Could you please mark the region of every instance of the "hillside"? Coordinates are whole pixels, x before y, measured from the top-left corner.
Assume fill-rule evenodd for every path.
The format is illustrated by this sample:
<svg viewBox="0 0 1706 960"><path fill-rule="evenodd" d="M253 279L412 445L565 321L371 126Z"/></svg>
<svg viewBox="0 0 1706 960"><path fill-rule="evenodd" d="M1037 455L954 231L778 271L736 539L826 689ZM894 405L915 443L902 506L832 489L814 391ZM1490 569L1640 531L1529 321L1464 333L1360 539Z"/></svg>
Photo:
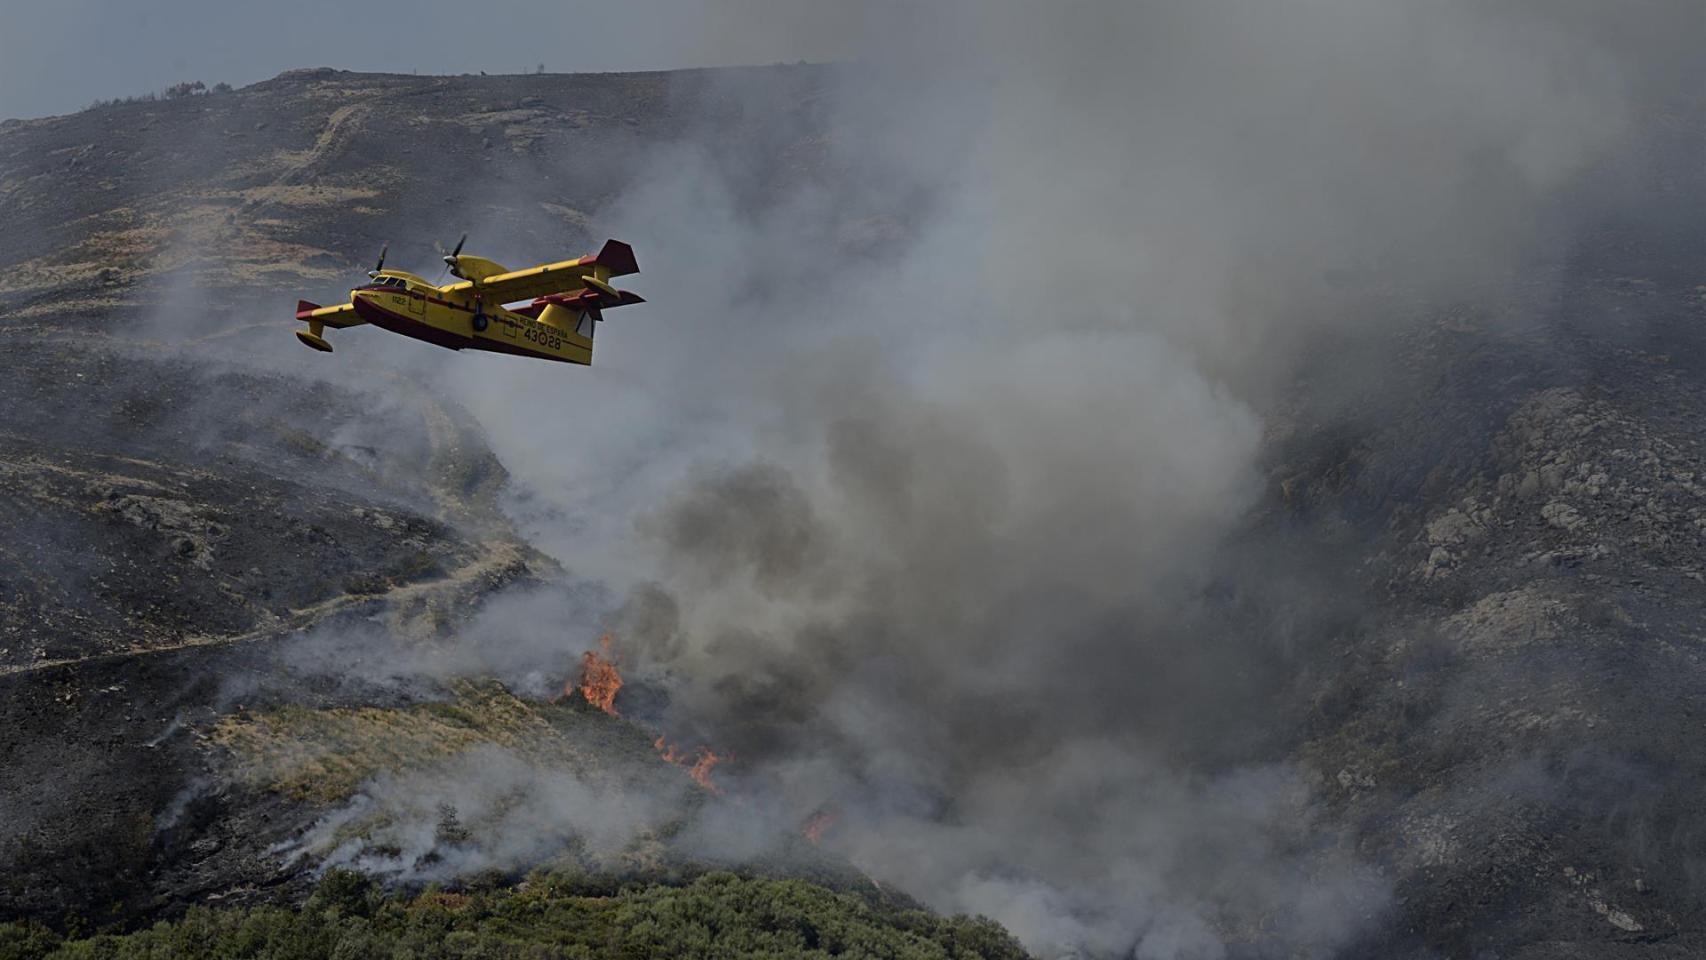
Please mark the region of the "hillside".
<svg viewBox="0 0 1706 960"><path fill-rule="evenodd" d="M657 757L649 734L554 699L592 636L562 635L553 674L524 691L463 687L443 676L345 675L369 640L434 657L490 595L560 580L558 565L524 543L498 506L507 474L457 403L400 370L365 368L358 382L329 382L301 365L287 334L296 296L348 287L387 239L396 260L435 259L432 238L395 236L398 221L433 224L447 203L520 245L575 253L594 236L585 213L623 187L617 159L636 140L668 138L717 101L698 74L429 80L305 70L232 93L103 107L0 129L0 215L15 228L0 249L0 336L5 337L0 394L13 409L39 411L0 430L0 669L7 734L0 812L8 876L1 913L87 928L175 913L192 903L234 904L300 896L312 881L314 860L289 855L304 833L378 775L431 767L475 748L532 756L592 780L652 782L658 797L686 796L689 778ZM538 185L540 158L570 147L581 160L569 181ZM772 95L802 104L814 78L805 71L782 73ZM489 198L547 189L550 202L505 208ZM340 648L333 668L298 649L303 640ZM449 708L444 726L420 728L420 709ZM330 757L347 771L334 775L315 765Z"/></svg>
<svg viewBox="0 0 1706 960"><path fill-rule="evenodd" d="M911 209L842 208L824 103L831 70L806 67L601 76L409 77L303 70L233 92L114 106L0 127L0 401L0 687L0 915L82 932L130 929L195 908L302 903L323 863L348 864L415 887L493 872L508 882L541 865L584 875L680 880L729 863L682 839L722 804L653 745L668 678L626 689L619 719L561 692L596 634L565 636L527 680L470 626L489 605L568 591L560 610L609 604L526 538L507 467L455 396L394 366L314 367L287 334L296 297L348 287L388 240L393 264L431 263L462 228L502 238L505 249L582 252L602 239L601 213L641 175L634 151L682 139L747 158L727 202L764 211L776 195L814 188L853 248L903 229ZM1455 301L1413 295L1401 263L1346 275L1337 286L1380 326L1319 335L1296 372L1262 396L1261 487L1160 651L1137 651L1119 668L1170 697L1132 708L1161 753L1201 783L1252 764L1287 771L1276 794L1303 795L1294 829L1254 853L1301 865L1288 884L1356 877L1308 902L1322 914L1353 915L1342 956L1681 957L1706 949L1700 712L1706 684L1706 266L1706 113L1664 105L1642 121L1663 132L1631 167L1597 173L1617 185L1558 249ZM1204 911L1233 956L1307 955L1318 917L1296 917L1290 893L1243 888L1238 843L1207 840L1202 858L1164 877L1224 909ZM823 882L892 914L933 893L889 886L803 838L793 810L766 825L788 840L732 867ZM769 686L728 684L761 708L725 728L757 749L809 725L785 704L792 675ZM1095 694L1124 686L1050 648L1037 673L1067 677L1088 695L1059 709L1094 722ZM994 692L966 725L1023 740L1027 704ZM513 807L437 792L436 773L461 765L462 778L511 784ZM458 832L459 818L525 841L499 850ZM465 907L450 894L441 903L384 906L392 918ZM1247 824L1237 779L1206 791ZM904 796L958 826L961 807ZM574 905L608 920L616 902ZM1042 790L1015 759L1012 780ZM600 829L622 842L587 848Z"/></svg>

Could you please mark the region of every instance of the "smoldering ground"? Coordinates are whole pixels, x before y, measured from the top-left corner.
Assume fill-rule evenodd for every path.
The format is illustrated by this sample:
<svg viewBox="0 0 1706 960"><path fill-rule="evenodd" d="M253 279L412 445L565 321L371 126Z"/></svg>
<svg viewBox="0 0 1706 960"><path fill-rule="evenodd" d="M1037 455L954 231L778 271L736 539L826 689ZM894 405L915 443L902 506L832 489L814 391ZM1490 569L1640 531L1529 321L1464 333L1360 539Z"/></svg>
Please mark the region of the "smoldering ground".
<svg viewBox="0 0 1706 960"><path fill-rule="evenodd" d="M621 636L635 662L672 678L669 724L711 737L796 813L841 811L828 842L942 909L980 911L1008 924L1035 950L1214 957L1255 942L1326 954L1378 926L1387 894L1375 866L1357 858L1314 798L1311 770L1288 760L1288 683L1353 598L1332 569L1275 569L1299 559L1235 537L1257 497L1265 412L1310 350L1331 338L1378 360L1403 304L1493 295L1527 264L1565 249L1587 172L1616 167L1640 148L1640 105L1678 91L1680 36L1700 33L1682 4L1649 4L1627 22L1586 5L1310 2L1280 3L897 6L872 15L866 63L841 72L827 105L829 180L764 192L774 152L702 129L636 158L637 182L599 220L641 249L648 311L607 323L598 368L577 379L528 369L494 388L489 365L461 364L451 374L540 512L531 532L575 572L641 588ZM557 444L508 413L519 396L573 413ZM1209 587L1232 570L1260 581L1239 584L1255 613L1232 614Z"/></svg>
<svg viewBox="0 0 1706 960"><path fill-rule="evenodd" d="M493 604L465 637L473 645L376 673L491 671L532 692L573 670L572 637L614 625L627 664L671 690L660 725L735 751L739 778L783 823L834 810L823 842L941 909L981 911L1007 924L1037 951L1214 957L1252 945L1327 955L1380 925L1388 890L1320 803L1316 771L1296 760L1295 675L1361 605L1335 567L1245 535L1243 519L1263 494L1259 463L1275 400L1304 358L1326 369L1321 390L1379 379L1367 369L1335 371L1311 355L1323 342L1352 343L1377 371L1401 304L1494 295L1525 264L1566 246L1586 174L1639 152L1642 104L1673 91L1691 10L1659 2L1614 19L1589 5L1314 1L1180 5L1086 4L1044 11L1011 3L888 4L850 28L868 40L862 64L838 69L809 110L779 111L751 73L722 81L741 123L688 125L674 143L632 143L622 193L597 215L599 231L634 242L646 272L631 282L653 305L614 312L600 332L599 366L580 372L485 356L427 356L408 369L469 407L517 483L516 512L537 544L620 597L584 607L533 598ZM619 841L636 828L540 799L557 789L600 810L626 803L491 756L374 787L369 800L396 807L400 850L436 843L441 800L502 839L516 796L544 812L533 836ZM469 207L526 210L539 200L512 182ZM465 863L507 865L539 848L482 850L474 841ZM535 256L498 240L481 250L509 263ZM337 670L353 645L331 645L319 665Z"/></svg>
<svg viewBox="0 0 1706 960"><path fill-rule="evenodd" d="M679 815L690 786L683 782L671 790L660 782L632 783L594 778L550 766L501 747L489 745L463 752L430 769L375 779L352 802L324 818L304 836L280 850L293 855L312 854L325 866L345 866L404 880L448 879L489 870L512 871L555 859L585 870L621 871L621 856L640 835Z"/></svg>

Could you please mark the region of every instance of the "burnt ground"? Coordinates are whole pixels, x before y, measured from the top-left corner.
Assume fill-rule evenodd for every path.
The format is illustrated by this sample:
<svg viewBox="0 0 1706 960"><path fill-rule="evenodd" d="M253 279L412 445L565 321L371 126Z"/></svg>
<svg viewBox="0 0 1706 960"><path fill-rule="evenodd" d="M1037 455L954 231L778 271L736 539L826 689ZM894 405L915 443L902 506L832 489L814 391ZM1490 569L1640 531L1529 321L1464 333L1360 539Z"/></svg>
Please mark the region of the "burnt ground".
<svg viewBox="0 0 1706 960"><path fill-rule="evenodd" d="M1299 394L1301 428L1276 447L1273 498L1263 534L1334 556L1354 610L1312 655L1290 702L1322 787L1396 885L1393 925L1374 939L1379 946L1505 956L1693 956L1702 942L1700 751L1706 600L1706 488L1700 487L1706 402L1706 302L1690 255L1706 232L1666 249L1631 250L1611 227L1502 304L1434 319L1411 332L1380 390L1351 400L1355 415L1310 409L1307 391Z"/></svg>
<svg viewBox="0 0 1706 960"><path fill-rule="evenodd" d="M288 305L302 288L337 287L390 238L397 263L430 260L429 239L387 236L404 210L437 231L436 211L474 209L521 246L577 250L593 241L591 214L624 186L630 147L691 134L714 150L738 142L775 159L749 186L834 177L814 144L823 73L815 67L726 73L420 79L311 71L204 98L113 106L0 128L0 304L0 501L0 913L87 927L135 923L194 904L295 896L312 864L276 853L327 810L328 800L285 787L311 766L255 777L238 745L308 743L329 717L385 726L418 704L462 703L480 737L503 743L518 714L556 749L591 737L640 758L648 748L623 724L567 706L439 687L288 682L290 648L318 626L379 618L403 635L442 636L492 591L553 576L495 508L504 473L456 411L399 384L325 385L233 359L207 365L161 342L144 321L172 299L177 279L237 278L248 293ZM1567 248L1469 306L1410 303L1399 288L1372 291L1369 309L1404 309L1397 342L1325 344L1272 416L1268 490L1211 597L1212 617L1279 640L1259 668L1280 672L1271 728L1226 750L1299 762L1396 897L1356 953L1361 956L1691 957L1706 949L1706 740L1706 448L1706 227L1706 126L1689 113ZM205 282L209 340L248 329ZM1362 362L1370 371L1347 393L1335 368ZM375 409L375 391L407 398Z"/></svg>
<svg viewBox="0 0 1706 960"><path fill-rule="evenodd" d="M809 114L818 71L573 77L407 78L305 70L228 94L94 108L72 116L0 125L0 351L0 565L0 913L82 930L129 926L198 905L300 898L317 875L317 855L300 856L304 834L372 778L482 749L538 758L596 784L644 785L659 795L692 787L684 771L658 759L650 734L572 701L430 679L326 675L302 644L329 635L428 655L495 594L559 579L562 572L518 537L498 506L507 475L461 410L396 371L363 369L335 384L279 367L295 298L312 289L345 289L387 240L395 263L434 260L433 236L395 237L400 219L443 227L440 211L453 209L519 245L577 252L593 240L587 212L621 190L633 144L679 137L690 123L761 144L750 118L774 107ZM869 883L841 863L802 848L774 867L855 888ZM685 866L642 849L617 869L660 876ZM539 202L523 209L496 203L525 183ZM779 145L776 177L796 168L792 141ZM374 842L363 855L395 858L397 852Z"/></svg>
<svg viewBox="0 0 1706 960"><path fill-rule="evenodd" d="M263 852L309 813L259 791L223 787L196 729L236 709L277 671L267 652L307 628L381 615L406 634L430 638L456 622L461 605L506 583L530 580L551 566L488 519L478 502L482 486L501 482L501 467L487 457L446 463L424 424L400 417L369 444L336 449L317 439L362 408L355 396L336 396L280 377L234 371L214 374L110 344L71 348L49 342L8 343L0 393L11 410L64 411L64 416L18 417L0 439L0 650L5 737L0 773L9 910L51 918L87 916L96 924L290 879ZM464 511L439 511L430 486L436 474L456 477L458 490L474 490Z"/></svg>

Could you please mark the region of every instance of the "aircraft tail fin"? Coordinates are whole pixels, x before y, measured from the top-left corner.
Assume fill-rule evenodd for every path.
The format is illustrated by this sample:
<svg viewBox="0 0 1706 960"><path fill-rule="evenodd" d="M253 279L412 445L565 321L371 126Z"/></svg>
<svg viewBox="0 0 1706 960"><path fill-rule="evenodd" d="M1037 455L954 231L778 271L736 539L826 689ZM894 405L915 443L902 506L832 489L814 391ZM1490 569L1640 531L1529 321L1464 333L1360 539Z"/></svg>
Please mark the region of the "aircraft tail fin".
<svg viewBox="0 0 1706 960"><path fill-rule="evenodd" d="M607 269L612 277L634 274L640 272L632 246L617 240L609 239L592 259L592 263Z"/></svg>

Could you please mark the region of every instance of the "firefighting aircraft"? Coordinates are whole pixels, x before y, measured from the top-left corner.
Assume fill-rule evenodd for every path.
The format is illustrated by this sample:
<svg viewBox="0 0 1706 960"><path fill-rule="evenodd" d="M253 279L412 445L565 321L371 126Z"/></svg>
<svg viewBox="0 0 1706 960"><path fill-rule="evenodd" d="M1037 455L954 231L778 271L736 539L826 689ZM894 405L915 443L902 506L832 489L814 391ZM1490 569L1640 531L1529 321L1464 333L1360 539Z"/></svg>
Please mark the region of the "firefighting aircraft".
<svg viewBox="0 0 1706 960"><path fill-rule="evenodd" d="M299 300L295 318L309 325L295 334L306 346L329 353L333 348L323 337L324 328L340 329L365 323L454 350L474 349L590 365L595 327L606 308L645 302L639 295L610 286L609 279L639 272L631 246L610 239L597 254L513 271L486 258L461 254L466 234L443 259L447 271L462 281L441 287L411 273L384 269L386 244L367 284L352 290L349 303L330 307ZM503 305L531 299L528 305L509 309Z"/></svg>

